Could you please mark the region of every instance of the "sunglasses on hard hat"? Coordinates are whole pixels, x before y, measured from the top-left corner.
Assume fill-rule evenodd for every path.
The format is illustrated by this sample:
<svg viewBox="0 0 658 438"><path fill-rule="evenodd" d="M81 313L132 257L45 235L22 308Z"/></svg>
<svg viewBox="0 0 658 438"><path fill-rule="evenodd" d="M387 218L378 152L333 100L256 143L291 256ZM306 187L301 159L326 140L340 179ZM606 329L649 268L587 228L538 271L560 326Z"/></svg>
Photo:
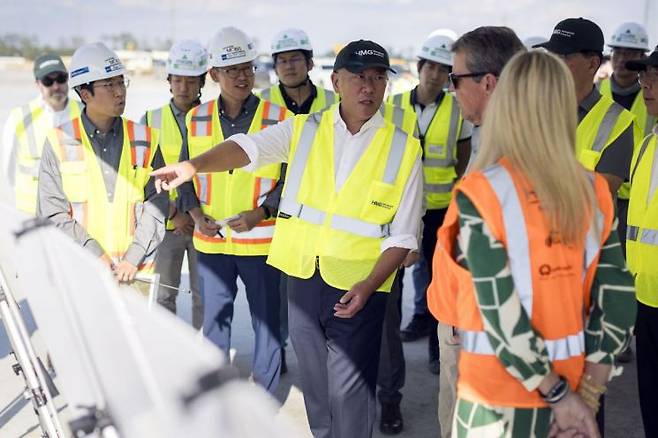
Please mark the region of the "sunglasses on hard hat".
<svg viewBox="0 0 658 438"><path fill-rule="evenodd" d="M458 89L461 79L470 78L480 77L491 73L489 72L479 72L459 74L454 73L450 72L448 75L449 81L453 88Z"/></svg>
<svg viewBox="0 0 658 438"><path fill-rule="evenodd" d="M55 76L46 76L40 79L40 81L45 87L49 87L53 85L54 82L57 82L59 84L63 84L67 82L68 80L68 75L64 73L60 73Z"/></svg>

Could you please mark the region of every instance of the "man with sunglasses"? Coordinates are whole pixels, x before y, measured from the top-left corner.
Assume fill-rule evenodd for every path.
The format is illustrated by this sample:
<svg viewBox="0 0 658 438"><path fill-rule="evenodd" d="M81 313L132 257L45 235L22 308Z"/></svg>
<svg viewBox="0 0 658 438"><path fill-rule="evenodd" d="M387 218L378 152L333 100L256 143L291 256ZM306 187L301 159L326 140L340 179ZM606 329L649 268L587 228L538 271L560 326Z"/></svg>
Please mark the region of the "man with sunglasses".
<svg viewBox="0 0 658 438"><path fill-rule="evenodd" d="M240 169L198 175L193 182L182 186L179 191L182 213L189 213L197 226L192 237L198 255L199 283L204 305L203 333L228 355L231 343L231 326L238 277L244 282L255 334L255 348L252 364L254 380L272 393L278 386L281 364L279 271L266 263L274 228L281 190L281 163L262 167L248 172ZM293 115L285 108L259 98L252 93L254 85L256 50L254 42L242 31L233 27L227 27L218 31L209 43L209 76L222 88L219 96L190 110L186 117L188 140L181 153L181 160L197 157L232 135L258 132Z"/></svg>
<svg viewBox="0 0 658 438"><path fill-rule="evenodd" d="M496 87L498 76L511 57L518 52L525 49L523 44L512 30L506 27L487 26L474 29L458 38L450 48L453 54L452 65L452 72L448 75L450 86L460 107L462 117L474 125L471 140L471 152L469 163L475 158L478 148L478 133L490 97ZM439 322L438 333L440 356L440 368L438 414L442 438L451 436L453 415L456 399L457 365L459 356L460 342L457 328ZM435 298L429 294L427 298L430 309Z"/></svg>
<svg viewBox="0 0 658 438"><path fill-rule="evenodd" d="M15 108L11 111L5 126L3 136L3 149L0 158L1 166L0 170L14 192L16 208L30 215L36 214L36 207L39 164L46 135L53 128L78 116L82 108L79 102L68 97L68 72L60 57L55 54L49 53L41 55L35 59L33 69L39 96L25 105Z"/></svg>
<svg viewBox="0 0 658 438"><path fill-rule="evenodd" d="M123 283L132 283L139 271L146 273L152 272L155 252L164 235L164 221L168 206L167 196L156 192L150 172L164 164L158 144L158 132L144 125L137 124L122 117L125 108L128 80L125 76L126 70L116 54L102 43L91 43L78 48L71 59L70 83L86 106L81 114L49 132L45 144L39 172L37 215L50 221L112 269L117 279ZM144 293L150 285L140 282L134 285Z"/></svg>
<svg viewBox="0 0 658 438"><path fill-rule="evenodd" d="M372 41L352 41L341 50L335 61L332 82L341 99L339 104L320 113L300 115L259 133L234 136L194 159L155 172L161 186L169 188L212 171L240 168L257 169L264 165L285 162L289 164L268 262L289 275L290 334L298 360L308 420L314 437L371 437L376 409L375 393L382 327L388 296L398 268L410 250L417 249L422 203L422 173L419 141L383 118L380 111L388 79L389 59L385 49Z"/></svg>
<svg viewBox="0 0 658 438"><path fill-rule="evenodd" d="M634 116L611 98L601 94L593 84L595 76L603 60L604 37L601 28L592 21L582 18L567 18L556 25L549 41L533 47L542 47L562 58L573 75L578 104L577 155L579 160L587 169L602 174L608 183L611 192L614 197L624 181L628 180L634 144L641 139L636 137L639 131L634 126Z"/></svg>
<svg viewBox="0 0 658 438"><path fill-rule="evenodd" d="M637 306L637 317L635 327L637 359L638 388L641 412L646 437L658 437L658 357L658 265L655 261L658 257L658 244L655 231L658 227L658 197L656 196L658 160L656 149L658 134L655 126L652 133L640 142L631 170L631 186L628 216L627 255L628 266L635 279ZM648 56L643 59L626 62L627 70L638 72L644 102L648 114L654 117L658 117L658 47Z"/></svg>

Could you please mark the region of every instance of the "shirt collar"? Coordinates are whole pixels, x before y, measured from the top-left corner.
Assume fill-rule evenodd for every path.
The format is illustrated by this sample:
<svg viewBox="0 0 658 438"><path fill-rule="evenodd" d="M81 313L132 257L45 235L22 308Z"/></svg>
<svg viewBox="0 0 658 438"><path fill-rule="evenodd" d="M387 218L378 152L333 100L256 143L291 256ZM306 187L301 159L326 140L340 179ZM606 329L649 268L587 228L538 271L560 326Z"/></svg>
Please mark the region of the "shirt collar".
<svg viewBox="0 0 658 438"><path fill-rule="evenodd" d="M260 101L261 100L252 93L251 93L243 103L241 108L240 113L241 114L247 113L253 111L254 113ZM221 94L218 99L219 111L220 115L224 115L224 111L223 106L224 108L223 100Z"/></svg>
<svg viewBox="0 0 658 438"><path fill-rule="evenodd" d="M175 104L172 97L172 99L170 101L170 106L175 117L182 117L186 115L186 111L184 111L178 108ZM198 104L198 102L196 105L192 105L195 106L199 105Z"/></svg>
<svg viewBox="0 0 658 438"><path fill-rule="evenodd" d="M357 134L362 133L368 130L373 128L377 129L385 126L385 121L379 109L371 118L364 123ZM347 131L348 131L347 127L345 123L340 114L340 103L334 104L334 124L340 126Z"/></svg>
<svg viewBox="0 0 658 438"><path fill-rule="evenodd" d="M81 114L81 119L86 133L92 138L101 133L94 124L88 117L86 114L86 109L84 109ZM121 117L115 117L111 126L107 134L111 134L116 135L118 131L121 127Z"/></svg>
<svg viewBox="0 0 658 438"><path fill-rule="evenodd" d="M417 92L418 86L417 86L412 89L410 98L411 102L411 106L415 106L417 103L423 107L426 106L418 102L417 97ZM441 90L438 94L435 100L434 104L437 106L440 104L445 94L444 90Z"/></svg>
<svg viewBox="0 0 658 438"><path fill-rule="evenodd" d="M593 86L592 90L578 105L580 110L587 113L597 104L601 97L601 95L597 88Z"/></svg>

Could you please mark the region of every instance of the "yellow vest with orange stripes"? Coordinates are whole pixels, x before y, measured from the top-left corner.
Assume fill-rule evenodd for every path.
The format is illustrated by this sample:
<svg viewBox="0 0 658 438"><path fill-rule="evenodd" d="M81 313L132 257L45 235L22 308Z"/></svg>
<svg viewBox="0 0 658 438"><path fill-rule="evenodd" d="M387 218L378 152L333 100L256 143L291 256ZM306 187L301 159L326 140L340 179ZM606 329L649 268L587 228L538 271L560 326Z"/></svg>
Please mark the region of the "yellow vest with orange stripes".
<svg viewBox="0 0 658 438"><path fill-rule="evenodd" d="M152 171L152 162L158 146L158 131L122 118L123 136L123 144L113 200L108 199L107 192L101 168L88 136L84 129L81 118L77 117L57 128L50 131L48 139L58 159L64 193L69 203L69 215L76 220L116 263L121 259L133 241L137 219L143 214L144 191ZM142 272L152 270L154 254L148 254L138 268Z"/></svg>
<svg viewBox="0 0 658 438"><path fill-rule="evenodd" d="M232 171L198 174L193 181L196 193L204 213L217 221L221 221L239 214L256 208L262 204L267 196L276 186L281 174L281 164L272 164L260 168L253 173L238 169ZM227 227L221 228L221 235L210 237L195 229L193 240L195 248L203 253L241 255L267 255L274 231L275 219L267 218L247 232L236 232ZM188 135L189 156L193 158L204 153L224 140L219 117L218 100L212 100L194 108L185 116ZM293 115L288 110L268 101L260 100L250 127L248 133L257 132Z"/></svg>

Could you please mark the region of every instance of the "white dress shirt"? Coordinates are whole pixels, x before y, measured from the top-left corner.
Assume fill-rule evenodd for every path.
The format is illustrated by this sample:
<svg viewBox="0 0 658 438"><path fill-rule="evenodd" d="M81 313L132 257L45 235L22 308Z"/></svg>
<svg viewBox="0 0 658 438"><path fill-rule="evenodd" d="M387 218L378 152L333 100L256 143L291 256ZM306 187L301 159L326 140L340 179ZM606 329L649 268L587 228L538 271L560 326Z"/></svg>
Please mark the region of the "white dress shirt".
<svg viewBox="0 0 658 438"><path fill-rule="evenodd" d="M391 247L396 247L414 250L418 248L418 235L422 212L423 184L420 155L414 165L407 182L397 211L390 226L390 236L382 241L381 248L382 252ZM336 104L334 116L334 153L335 187L336 191L340 190L373 138L378 129L386 124L382 115L378 112L366 122L356 134L351 134L341 116L338 105ZM236 143L245 151L251 163L243 168L252 171L262 166L275 163L287 162L293 133L293 117L254 134L236 134L228 138Z"/></svg>

